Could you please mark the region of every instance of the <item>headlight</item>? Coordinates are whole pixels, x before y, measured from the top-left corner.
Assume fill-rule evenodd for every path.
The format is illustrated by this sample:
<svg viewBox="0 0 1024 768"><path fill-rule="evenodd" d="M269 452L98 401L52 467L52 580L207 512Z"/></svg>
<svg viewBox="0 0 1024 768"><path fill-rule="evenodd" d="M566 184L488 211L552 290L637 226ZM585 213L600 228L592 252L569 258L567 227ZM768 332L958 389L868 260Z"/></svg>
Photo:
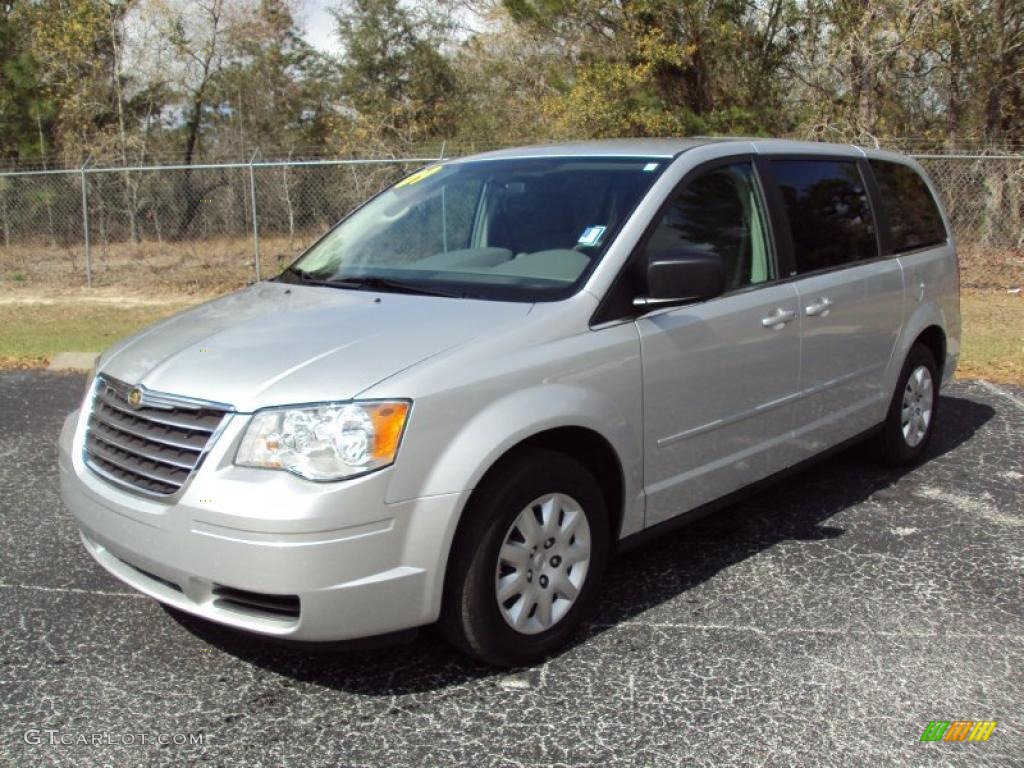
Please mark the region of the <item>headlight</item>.
<svg viewBox="0 0 1024 768"><path fill-rule="evenodd" d="M394 460L404 429L410 405L407 401L370 401L291 408L275 408L255 412L246 430L235 458L235 465L285 470L312 480L337 480L364 473L390 465Z"/></svg>

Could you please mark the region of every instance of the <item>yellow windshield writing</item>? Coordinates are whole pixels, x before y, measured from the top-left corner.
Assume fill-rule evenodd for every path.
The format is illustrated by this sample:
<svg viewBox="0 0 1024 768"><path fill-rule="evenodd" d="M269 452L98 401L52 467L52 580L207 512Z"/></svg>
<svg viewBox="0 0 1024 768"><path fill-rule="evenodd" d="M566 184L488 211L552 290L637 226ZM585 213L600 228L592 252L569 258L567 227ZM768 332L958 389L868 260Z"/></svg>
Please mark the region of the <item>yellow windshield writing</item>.
<svg viewBox="0 0 1024 768"><path fill-rule="evenodd" d="M434 165L420 170L399 182L395 185L395 189L413 185L417 183L441 170L442 165Z"/></svg>

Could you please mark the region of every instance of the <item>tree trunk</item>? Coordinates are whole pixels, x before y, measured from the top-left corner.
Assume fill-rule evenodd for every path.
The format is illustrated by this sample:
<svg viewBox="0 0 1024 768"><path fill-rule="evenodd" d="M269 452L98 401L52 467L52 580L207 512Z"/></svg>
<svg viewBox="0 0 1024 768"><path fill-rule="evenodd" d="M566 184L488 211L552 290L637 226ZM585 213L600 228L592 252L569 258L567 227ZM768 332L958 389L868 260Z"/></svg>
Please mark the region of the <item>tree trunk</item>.
<svg viewBox="0 0 1024 768"><path fill-rule="evenodd" d="M1024 47L1024 33L1021 16L1024 12L1024 3L1019 2L1012 5L1007 14L1004 7L1003 28L1003 46L1000 73L1000 80L1004 88L1002 103L1000 131L1005 140L1014 141L1021 138L1024 119L1024 89L1022 85L1021 60Z"/></svg>
<svg viewBox="0 0 1024 768"><path fill-rule="evenodd" d="M0 191L0 200L2 200L2 216L5 248L10 248L10 227L8 205L8 193L6 179Z"/></svg>
<svg viewBox="0 0 1024 768"><path fill-rule="evenodd" d="M951 33L949 70L948 72L946 121L947 127L947 149L956 150L959 144L959 133L962 116L962 102L960 90L960 82L962 66L962 54L959 33L955 31Z"/></svg>
<svg viewBox="0 0 1024 768"><path fill-rule="evenodd" d="M52 199L48 189L44 195L48 221L48 230L51 247L56 247L56 243ZM44 171L47 170L47 166L44 136L39 113L37 111L36 118L39 140L40 152Z"/></svg>
<svg viewBox="0 0 1024 768"><path fill-rule="evenodd" d="M853 89L856 96L856 117L858 132L875 135L875 112L873 94L875 77L873 72L872 51L872 44L874 40L874 30L877 11L865 0L864 5L864 14L856 38L853 42L853 53L851 58Z"/></svg>
<svg viewBox="0 0 1024 768"><path fill-rule="evenodd" d="M288 175L289 165L282 165L282 178L285 202L288 220L289 234L289 255L294 251L294 211L290 191L289 174ZM289 151L289 162L293 153Z"/></svg>
<svg viewBox="0 0 1024 768"><path fill-rule="evenodd" d="M985 111L985 137L990 143L999 140L1001 136L1003 124L1003 114L1002 95L1004 83L1002 81L1005 63L1005 9L1004 0L993 0L992 7L993 56L991 73Z"/></svg>
<svg viewBox="0 0 1024 768"><path fill-rule="evenodd" d="M185 201L185 208L177 228L174 239L179 240L184 239L199 209L200 201L195 193L191 168L187 167L183 172L181 194ZM198 141L203 105L205 84L199 88L193 101L186 139L184 156L183 161L186 166L191 166Z"/></svg>

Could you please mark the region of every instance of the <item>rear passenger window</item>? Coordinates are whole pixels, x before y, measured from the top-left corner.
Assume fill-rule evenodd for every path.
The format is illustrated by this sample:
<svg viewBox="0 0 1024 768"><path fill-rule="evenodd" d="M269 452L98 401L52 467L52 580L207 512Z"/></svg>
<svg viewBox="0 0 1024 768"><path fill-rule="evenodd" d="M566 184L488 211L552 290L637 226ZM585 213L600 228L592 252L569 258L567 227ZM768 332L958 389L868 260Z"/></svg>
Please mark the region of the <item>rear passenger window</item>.
<svg viewBox="0 0 1024 768"><path fill-rule="evenodd" d="M937 206L925 182L912 167L899 163L876 160L870 160L871 165L879 188L882 206L890 227L894 251L898 253L943 243L947 238L945 228Z"/></svg>
<svg viewBox="0 0 1024 768"><path fill-rule="evenodd" d="M856 161L822 160L775 160L772 165L786 207L793 240L797 273L804 273L840 266L876 257L878 252L874 226L865 188Z"/></svg>

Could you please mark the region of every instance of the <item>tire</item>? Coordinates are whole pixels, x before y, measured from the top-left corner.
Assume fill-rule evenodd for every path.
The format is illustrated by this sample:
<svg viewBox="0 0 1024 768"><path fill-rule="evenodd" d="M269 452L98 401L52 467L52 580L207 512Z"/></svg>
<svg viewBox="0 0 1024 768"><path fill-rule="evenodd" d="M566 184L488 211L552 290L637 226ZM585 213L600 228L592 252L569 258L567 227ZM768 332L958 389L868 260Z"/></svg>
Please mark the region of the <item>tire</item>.
<svg viewBox="0 0 1024 768"><path fill-rule="evenodd" d="M542 449L511 456L485 478L472 495L450 557L440 623L441 632L460 650L488 664L503 667L525 665L541 660L566 644L578 626L593 611L609 552L609 524L605 501L595 478L581 463L563 453ZM499 588L505 590L505 600L499 603ZM589 557L582 559L589 542Z"/></svg>
<svg viewBox="0 0 1024 768"><path fill-rule="evenodd" d="M913 346L907 356L898 381L878 443L880 460L888 466L904 466L920 462L925 456L934 431L939 403L939 375L938 366L932 353L927 347L918 343Z"/></svg>

